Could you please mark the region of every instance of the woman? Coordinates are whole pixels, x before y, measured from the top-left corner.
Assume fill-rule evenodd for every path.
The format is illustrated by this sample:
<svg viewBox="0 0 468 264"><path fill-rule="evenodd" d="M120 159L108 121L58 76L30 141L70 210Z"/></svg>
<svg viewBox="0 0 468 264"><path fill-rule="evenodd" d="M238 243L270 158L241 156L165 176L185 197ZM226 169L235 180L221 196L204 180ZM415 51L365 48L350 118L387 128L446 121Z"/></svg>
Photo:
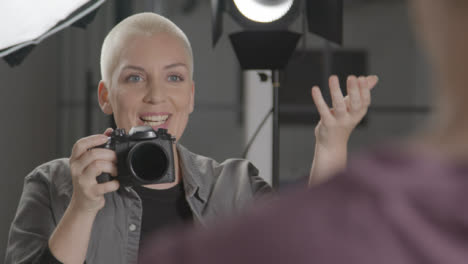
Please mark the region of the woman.
<svg viewBox="0 0 468 264"><path fill-rule="evenodd" d="M15 219L12 224L6 258L7 263L45 262L80 263L136 263L141 244L150 233L167 225L189 221L207 225L209 219L230 214L244 207L256 194L268 192L272 189L259 177L256 168L246 160L230 159L220 164L209 158L192 153L178 143L174 145L175 182L171 183L148 185L143 187L119 188L119 183L114 181L98 184L95 177L104 172L117 176L116 154L110 150L95 147L105 143L111 130L109 129L102 135L94 135L78 140L74 146L70 158L52 161L38 167L26 177L24 190ZM156 14L144 13L129 17L113 28L104 41L101 54L101 65L102 79L98 87L99 104L104 113L113 114L118 127L129 131L132 126L149 125L154 129L164 128L179 141L194 107L193 57L190 44L184 33L172 22ZM318 139L316 161L312 167L312 182L322 179L331 171L342 168L346 161L346 145L350 133L364 115L370 102L370 90L377 82L375 77L357 79L353 76L349 81L349 100L342 97L337 78L333 76L331 80L334 108L333 114L323 101L318 89L314 89L314 97L323 119L317 128Z"/></svg>

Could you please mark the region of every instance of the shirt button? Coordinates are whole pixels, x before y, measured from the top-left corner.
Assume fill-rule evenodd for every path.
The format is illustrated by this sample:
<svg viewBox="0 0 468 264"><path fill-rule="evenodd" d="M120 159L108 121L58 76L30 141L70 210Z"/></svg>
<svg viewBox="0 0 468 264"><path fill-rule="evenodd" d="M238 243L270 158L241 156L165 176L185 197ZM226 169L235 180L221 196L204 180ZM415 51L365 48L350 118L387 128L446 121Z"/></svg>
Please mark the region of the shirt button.
<svg viewBox="0 0 468 264"><path fill-rule="evenodd" d="M129 230L132 231L132 232L136 230L136 225L134 224L130 224L129 226Z"/></svg>

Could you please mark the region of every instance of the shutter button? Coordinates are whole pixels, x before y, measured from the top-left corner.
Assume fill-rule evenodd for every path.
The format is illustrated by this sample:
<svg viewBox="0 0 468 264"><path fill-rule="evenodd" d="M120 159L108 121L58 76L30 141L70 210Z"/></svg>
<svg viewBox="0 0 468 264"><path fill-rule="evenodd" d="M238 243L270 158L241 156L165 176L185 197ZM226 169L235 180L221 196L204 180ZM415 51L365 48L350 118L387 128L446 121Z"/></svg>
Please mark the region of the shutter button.
<svg viewBox="0 0 468 264"><path fill-rule="evenodd" d="M132 232L136 230L136 225L134 224L130 224L129 226L129 230L132 231Z"/></svg>

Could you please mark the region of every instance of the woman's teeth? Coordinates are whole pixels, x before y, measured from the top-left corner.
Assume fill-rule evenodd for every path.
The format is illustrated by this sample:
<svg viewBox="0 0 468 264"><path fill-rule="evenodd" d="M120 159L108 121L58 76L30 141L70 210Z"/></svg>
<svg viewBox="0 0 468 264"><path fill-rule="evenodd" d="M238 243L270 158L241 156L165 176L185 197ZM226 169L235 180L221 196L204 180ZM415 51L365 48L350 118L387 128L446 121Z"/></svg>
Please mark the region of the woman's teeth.
<svg viewBox="0 0 468 264"><path fill-rule="evenodd" d="M154 122L145 121L144 124L144 125L154 127L154 126L158 126L164 124L165 122L166 121Z"/></svg>
<svg viewBox="0 0 468 264"><path fill-rule="evenodd" d="M142 120L146 126L158 126L164 124L168 118L168 115L159 115L157 116L149 116L141 117Z"/></svg>

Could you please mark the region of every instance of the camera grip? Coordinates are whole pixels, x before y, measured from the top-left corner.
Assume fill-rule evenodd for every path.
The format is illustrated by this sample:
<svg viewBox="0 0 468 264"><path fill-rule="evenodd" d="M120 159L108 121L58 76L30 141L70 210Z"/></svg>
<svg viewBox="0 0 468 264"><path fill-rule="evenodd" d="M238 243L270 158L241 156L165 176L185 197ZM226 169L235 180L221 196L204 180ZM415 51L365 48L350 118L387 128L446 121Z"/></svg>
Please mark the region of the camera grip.
<svg viewBox="0 0 468 264"><path fill-rule="evenodd" d="M102 183L108 182L112 180L111 175L108 173L102 173L102 174L96 177L96 179L99 184Z"/></svg>

